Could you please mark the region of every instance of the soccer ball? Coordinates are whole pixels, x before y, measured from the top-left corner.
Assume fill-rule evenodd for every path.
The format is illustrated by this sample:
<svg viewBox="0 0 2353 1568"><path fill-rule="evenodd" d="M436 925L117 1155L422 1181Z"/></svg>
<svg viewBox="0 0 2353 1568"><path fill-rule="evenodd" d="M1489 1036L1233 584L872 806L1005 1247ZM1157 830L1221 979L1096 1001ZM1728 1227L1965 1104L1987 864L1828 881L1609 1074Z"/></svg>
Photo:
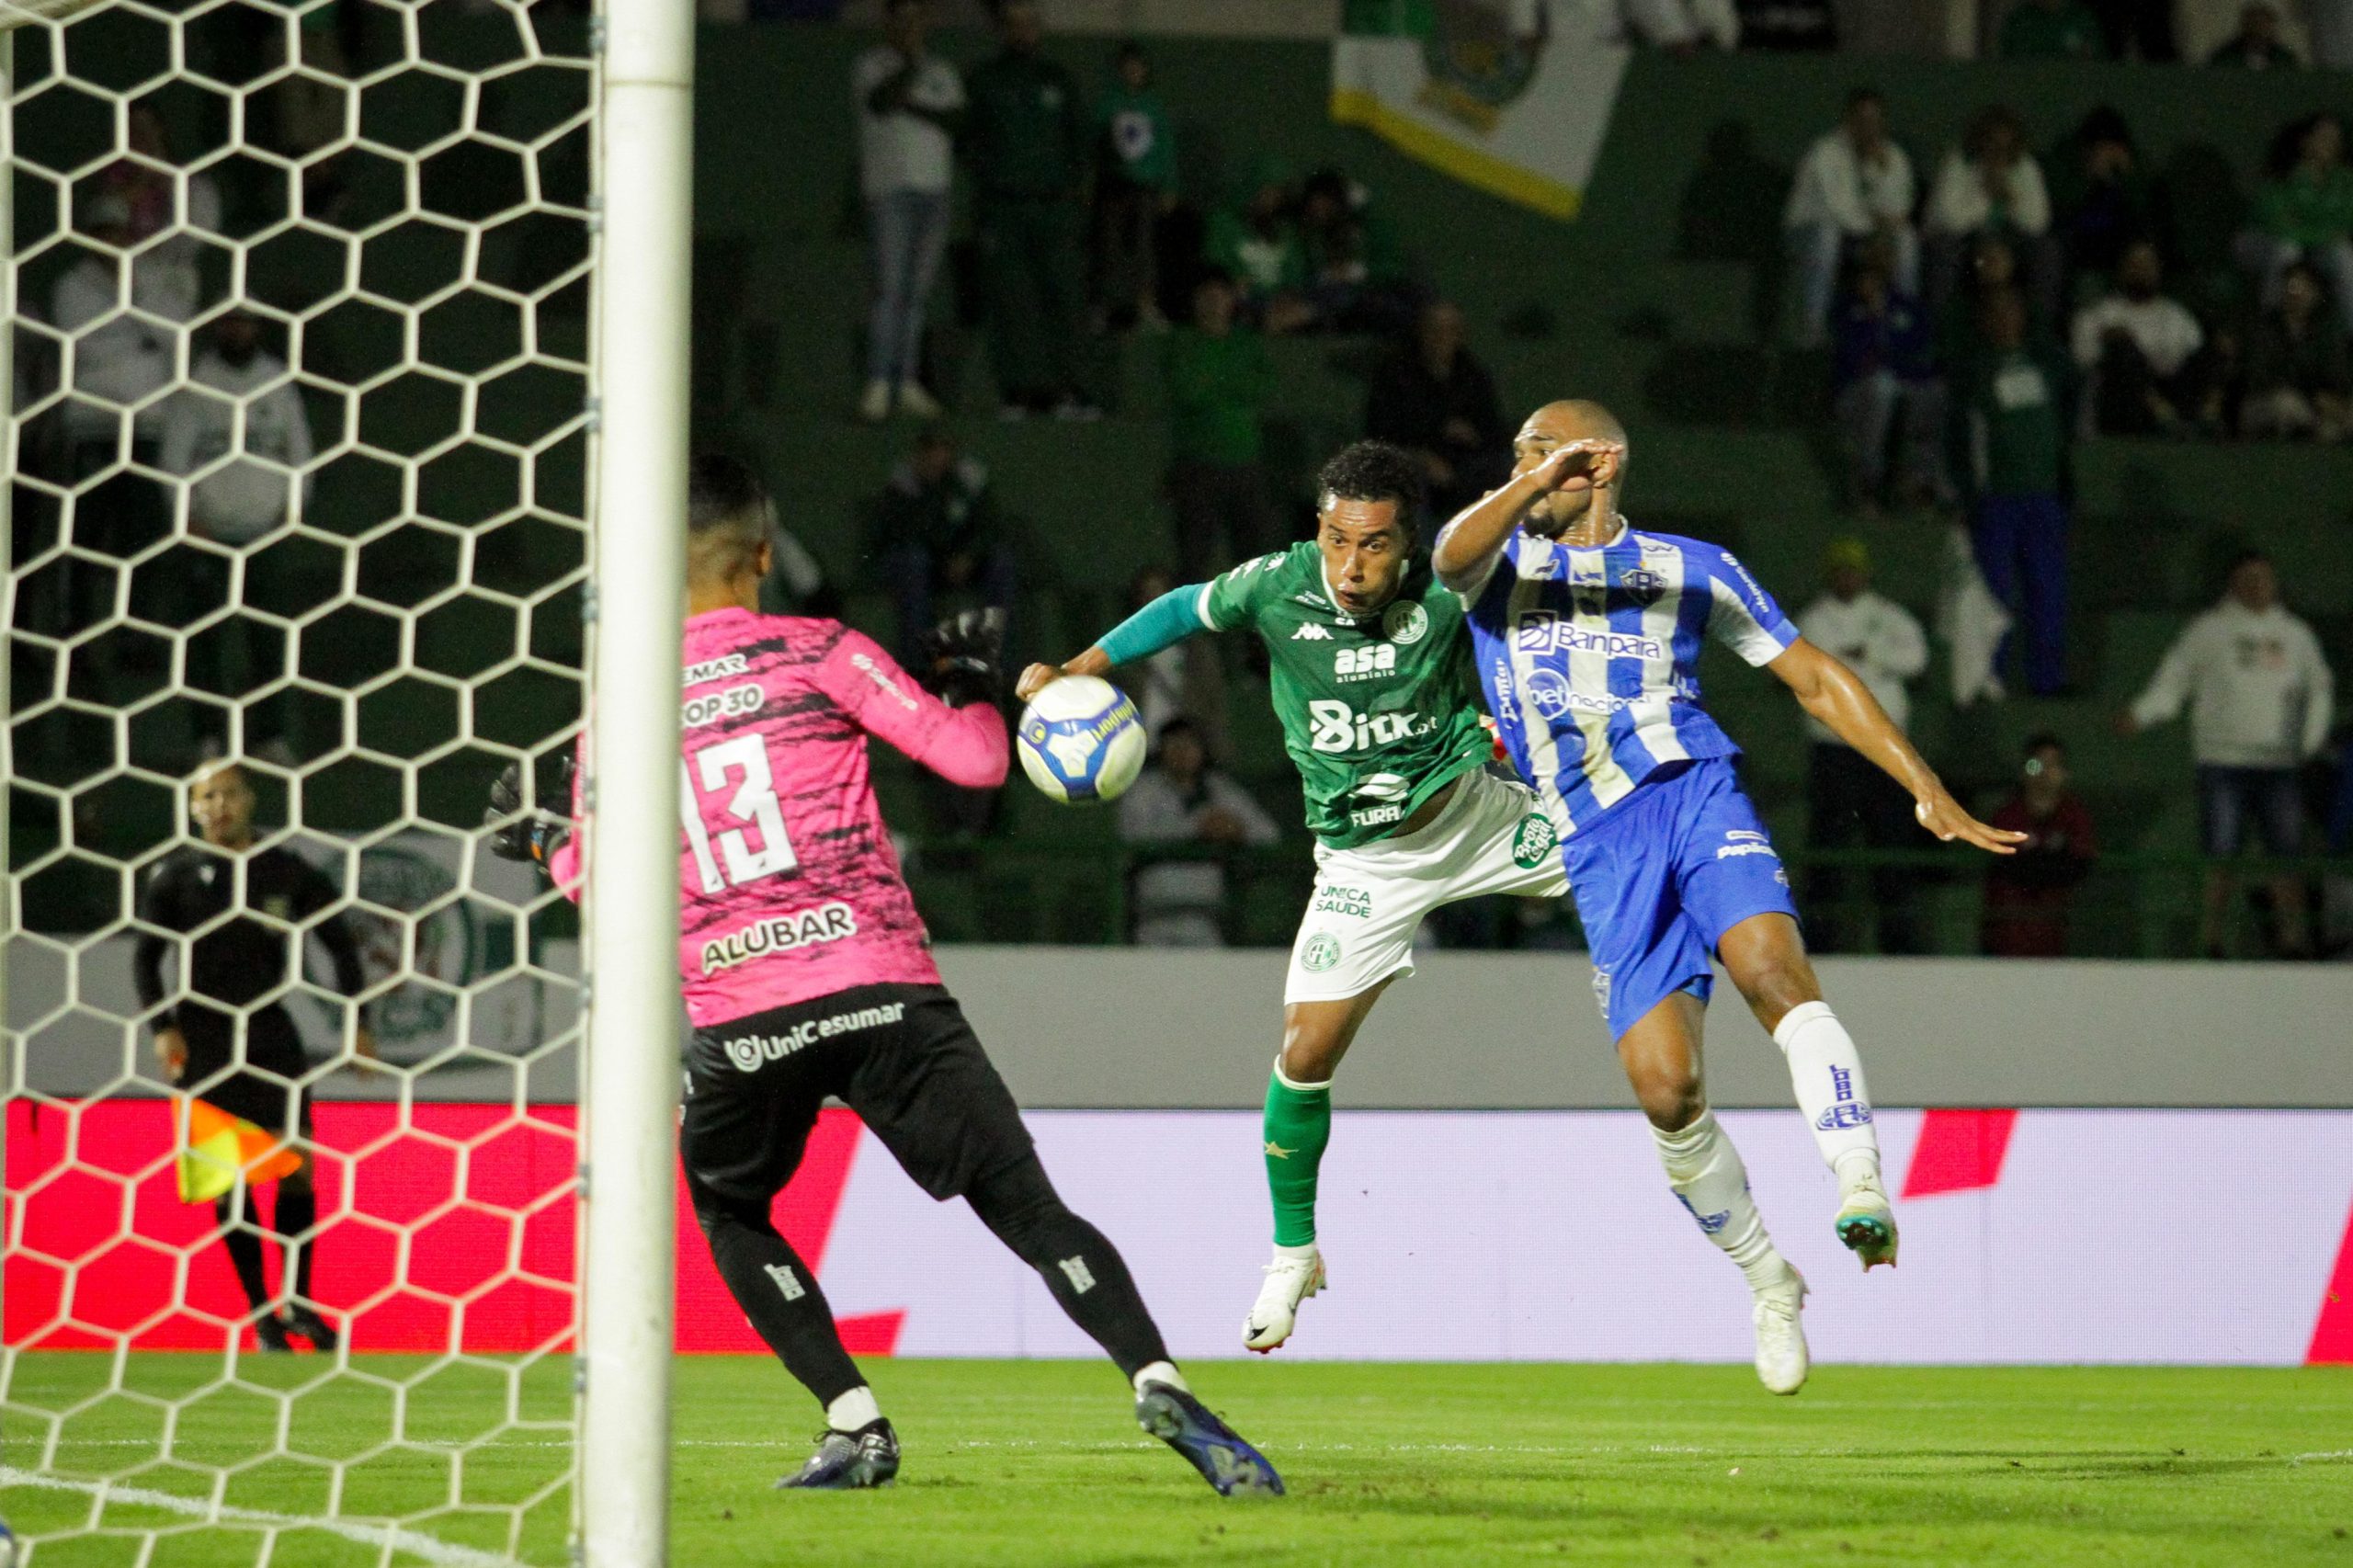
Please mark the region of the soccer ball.
<svg viewBox="0 0 2353 1568"><path fill-rule="evenodd" d="M1108 681L1096 676L1066 676L1056 679L1039 691L1022 715L1017 733L1022 767L1038 790L1063 804L1112 801L1125 791L1139 774L1147 752L1147 739L1133 702Z"/></svg>

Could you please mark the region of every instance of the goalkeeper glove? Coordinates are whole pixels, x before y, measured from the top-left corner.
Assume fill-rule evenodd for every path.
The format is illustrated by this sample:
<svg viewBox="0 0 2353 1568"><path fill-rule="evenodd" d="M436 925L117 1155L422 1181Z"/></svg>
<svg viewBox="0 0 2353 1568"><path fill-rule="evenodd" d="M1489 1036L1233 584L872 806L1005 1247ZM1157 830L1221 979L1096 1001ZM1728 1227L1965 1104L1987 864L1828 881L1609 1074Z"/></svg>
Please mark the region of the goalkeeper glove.
<svg viewBox="0 0 2353 1568"><path fill-rule="evenodd" d="M527 807L523 799L521 761L510 762L492 786L483 825L492 831L487 846L501 858L532 861L544 869L556 850L570 839L574 827L570 818L541 807ZM553 790L540 790L539 798L571 801L573 761L566 756L555 767Z"/></svg>
<svg viewBox="0 0 2353 1568"><path fill-rule="evenodd" d="M968 610L945 619L923 637L919 645L925 684L952 706L996 702L1001 684L999 665L1005 627L1004 611L992 609Z"/></svg>

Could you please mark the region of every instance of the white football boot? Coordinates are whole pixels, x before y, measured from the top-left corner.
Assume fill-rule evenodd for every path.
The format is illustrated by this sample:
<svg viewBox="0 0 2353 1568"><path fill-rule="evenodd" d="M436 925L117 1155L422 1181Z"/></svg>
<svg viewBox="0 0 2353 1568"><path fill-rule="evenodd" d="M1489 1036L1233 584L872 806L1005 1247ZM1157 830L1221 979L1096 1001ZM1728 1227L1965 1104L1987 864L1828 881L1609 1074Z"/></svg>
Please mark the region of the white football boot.
<svg viewBox="0 0 2353 1568"><path fill-rule="evenodd" d="M1810 1369L1810 1356L1801 1321L1801 1312L1808 1289L1796 1267L1785 1265L1784 1279L1753 1290L1753 1321L1756 1337L1755 1368L1766 1390L1776 1394L1794 1394L1806 1383Z"/></svg>
<svg viewBox="0 0 2353 1568"><path fill-rule="evenodd" d="M1324 1290L1328 1277L1319 1249L1302 1256L1279 1253L1265 1269L1265 1281L1243 1328L1246 1348L1264 1355L1284 1344L1292 1333L1300 1302Z"/></svg>
<svg viewBox="0 0 2353 1568"><path fill-rule="evenodd" d="M1858 1256L1865 1272L1882 1263L1893 1267L1897 1261L1898 1233L1890 1200L1876 1171L1846 1187L1835 1226L1839 1241Z"/></svg>

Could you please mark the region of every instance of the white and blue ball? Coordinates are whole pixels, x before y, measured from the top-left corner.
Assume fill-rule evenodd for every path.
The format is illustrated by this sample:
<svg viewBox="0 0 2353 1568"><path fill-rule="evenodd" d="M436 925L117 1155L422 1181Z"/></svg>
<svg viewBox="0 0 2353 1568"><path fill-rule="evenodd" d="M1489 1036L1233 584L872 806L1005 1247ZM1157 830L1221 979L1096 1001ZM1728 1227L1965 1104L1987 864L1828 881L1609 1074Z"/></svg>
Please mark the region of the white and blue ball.
<svg viewBox="0 0 2353 1568"><path fill-rule="evenodd" d="M1133 783L1145 759L1149 742L1131 699L1105 679L1087 676L1064 676L1040 688L1023 713L1017 730L1018 752L1024 771L1041 792L1063 804L1114 801Z"/></svg>

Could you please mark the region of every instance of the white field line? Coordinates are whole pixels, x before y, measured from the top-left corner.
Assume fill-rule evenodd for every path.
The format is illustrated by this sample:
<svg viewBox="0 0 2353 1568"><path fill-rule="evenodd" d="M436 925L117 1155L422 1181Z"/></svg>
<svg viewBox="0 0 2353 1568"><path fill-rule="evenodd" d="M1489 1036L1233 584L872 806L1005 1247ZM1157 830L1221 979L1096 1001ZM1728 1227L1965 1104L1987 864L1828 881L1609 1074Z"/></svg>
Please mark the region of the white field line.
<svg viewBox="0 0 2353 1568"><path fill-rule="evenodd" d="M429 1535L401 1528L284 1514L211 1503L206 1500L108 1482L87 1482L58 1477L0 1465L0 1486L19 1486L70 1492L98 1497L109 1504L157 1509L192 1518L281 1529L318 1530L361 1545L384 1548L450 1568L520 1568L511 1558L445 1542Z"/></svg>

